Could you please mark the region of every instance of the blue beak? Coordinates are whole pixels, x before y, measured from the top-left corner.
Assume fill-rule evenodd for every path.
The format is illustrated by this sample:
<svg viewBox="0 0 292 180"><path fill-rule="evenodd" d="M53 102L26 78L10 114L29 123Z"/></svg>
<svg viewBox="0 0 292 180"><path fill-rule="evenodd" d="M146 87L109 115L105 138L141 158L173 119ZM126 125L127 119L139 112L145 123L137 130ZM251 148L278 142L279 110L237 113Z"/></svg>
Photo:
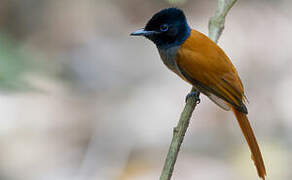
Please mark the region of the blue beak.
<svg viewBox="0 0 292 180"><path fill-rule="evenodd" d="M140 29L136 31L131 33L130 35L133 36L148 36L153 34L157 34L157 32L155 31L147 31L142 28L143 29Z"/></svg>

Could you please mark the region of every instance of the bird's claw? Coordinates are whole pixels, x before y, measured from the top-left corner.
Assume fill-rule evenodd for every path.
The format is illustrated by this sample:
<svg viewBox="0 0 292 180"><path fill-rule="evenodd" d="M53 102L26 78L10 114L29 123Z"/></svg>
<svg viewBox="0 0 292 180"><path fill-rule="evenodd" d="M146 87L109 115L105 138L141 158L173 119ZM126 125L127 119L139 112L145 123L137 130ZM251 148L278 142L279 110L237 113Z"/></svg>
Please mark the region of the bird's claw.
<svg viewBox="0 0 292 180"><path fill-rule="evenodd" d="M188 94L187 95L185 99L185 102L187 102L189 98L194 97L197 104L199 104L201 101L199 95L200 97L200 93L197 89L196 91L193 91Z"/></svg>

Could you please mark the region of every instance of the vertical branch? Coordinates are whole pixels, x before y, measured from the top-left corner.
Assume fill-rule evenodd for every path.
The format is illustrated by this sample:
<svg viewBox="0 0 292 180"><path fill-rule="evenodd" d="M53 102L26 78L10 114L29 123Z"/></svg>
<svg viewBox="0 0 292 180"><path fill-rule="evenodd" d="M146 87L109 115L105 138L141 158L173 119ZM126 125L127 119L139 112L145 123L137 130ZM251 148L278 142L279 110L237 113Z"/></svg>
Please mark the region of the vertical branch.
<svg viewBox="0 0 292 180"><path fill-rule="evenodd" d="M173 136L165 162L160 178L160 180L170 180L172 175L175 163L182 143L187 129L189 125L190 119L195 108L197 104L197 99L193 96L191 96L187 101L183 111L181 114L179 121L177 125L173 130ZM213 40L213 41L217 43L220 36L221 35L224 28L225 18L227 14L232 7L236 2L238 0L218 0L218 5L216 11L216 13L214 17L210 18L209 23L209 38ZM196 91L195 88L192 88L191 93Z"/></svg>
<svg viewBox="0 0 292 180"><path fill-rule="evenodd" d="M209 38L213 40L213 41L217 43L220 36L221 35L224 28L225 20L225 18L227 14L232 7L236 2L238 0L218 0L218 3L215 16L210 18L209 23Z"/></svg>

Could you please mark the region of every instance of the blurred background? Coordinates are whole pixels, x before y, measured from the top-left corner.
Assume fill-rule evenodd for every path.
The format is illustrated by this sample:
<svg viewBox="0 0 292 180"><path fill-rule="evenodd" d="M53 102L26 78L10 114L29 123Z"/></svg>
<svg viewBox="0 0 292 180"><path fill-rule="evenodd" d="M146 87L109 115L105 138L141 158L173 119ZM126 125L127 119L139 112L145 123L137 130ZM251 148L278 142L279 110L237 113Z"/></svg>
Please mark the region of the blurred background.
<svg viewBox="0 0 292 180"><path fill-rule="evenodd" d="M158 179L160 174L172 135L172 129L177 123L184 104L184 100L191 87L167 69L161 61L155 46L148 40L128 36L130 32L143 27L149 18L160 9L173 6L183 8L192 27L207 34L208 19L215 14L216 0L63 0L0 0L0 180L143 180ZM292 131L292 95L292 61L292 39L292 0L239 0L227 16L225 29L220 39L219 43L231 59L238 70L246 90L249 101L249 118L258 138L267 168L268 179L281 180L292 180ZM201 96L201 102L194 113L175 167L173 179L191 180L195 179L210 180L235 180L258 179L248 148L233 114L222 110L205 97Z"/></svg>

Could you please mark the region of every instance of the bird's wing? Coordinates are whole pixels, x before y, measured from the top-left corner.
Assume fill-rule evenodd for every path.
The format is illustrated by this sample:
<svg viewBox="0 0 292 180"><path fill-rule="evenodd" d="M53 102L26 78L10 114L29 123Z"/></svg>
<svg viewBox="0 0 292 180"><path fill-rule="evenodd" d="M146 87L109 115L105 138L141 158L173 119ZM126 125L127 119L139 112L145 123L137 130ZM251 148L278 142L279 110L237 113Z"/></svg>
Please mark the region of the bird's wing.
<svg viewBox="0 0 292 180"><path fill-rule="evenodd" d="M192 29L191 35L178 50L176 59L178 67L181 73L189 82L200 90L218 104L222 107L222 102L210 97L215 96L220 98L232 105L233 107L242 112L247 113L247 110L243 102L244 92L242 84L236 70L229 59L220 47L212 41L206 36Z"/></svg>

